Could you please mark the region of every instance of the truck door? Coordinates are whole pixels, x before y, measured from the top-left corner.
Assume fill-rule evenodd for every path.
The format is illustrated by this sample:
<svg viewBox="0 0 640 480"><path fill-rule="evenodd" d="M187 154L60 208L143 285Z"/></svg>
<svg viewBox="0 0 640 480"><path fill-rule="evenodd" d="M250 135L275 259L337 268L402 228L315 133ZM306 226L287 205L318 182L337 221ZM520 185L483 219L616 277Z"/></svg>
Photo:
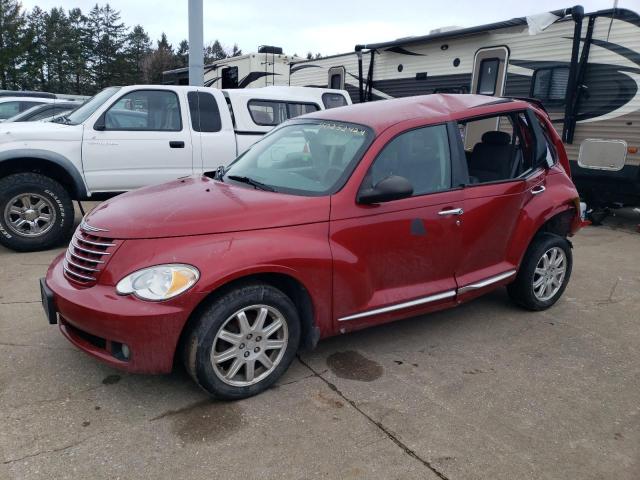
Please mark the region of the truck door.
<svg viewBox="0 0 640 480"><path fill-rule="evenodd" d="M471 93L498 97L503 96L506 79L509 51L506 46L484 48L477 51L474 58L474 65L472 74ZM494 123L496 120L489 119L484 122L474 122L466 132L465 149L472 149L474 145L481 141L481 137L484 132L491 130L498 130L498 125Z"/></svg>
<svg viewBox="0 0 640 480"><path fill-rule="evenodd" d="M82 148L82 159L85 176L90 191L125 191L148 185L164 182L193 173L192 146L187 114L177 93L173 90L146 88L128 92L119 98L91 125L85 125Z"/></svg>
<svg viewBox="0 0 640 480"><path fill-rule="evenodd" d="M220 165L228 165L236 156L236 139L228 107L224 96L219 90L211 89L199 89L187 92L191 121L194 152L194 169L199 173L204 171L213 170Z"/></svg>

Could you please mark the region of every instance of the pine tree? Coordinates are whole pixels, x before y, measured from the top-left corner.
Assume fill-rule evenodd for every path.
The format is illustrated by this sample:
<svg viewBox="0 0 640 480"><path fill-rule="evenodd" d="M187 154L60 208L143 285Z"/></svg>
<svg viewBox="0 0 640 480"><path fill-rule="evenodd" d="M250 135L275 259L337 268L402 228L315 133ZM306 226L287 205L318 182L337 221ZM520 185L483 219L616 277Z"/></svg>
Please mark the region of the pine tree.
<svg viewBox="0 0 640 480"><path fill-rule="evenodd" d="M79 8L74 8L68 12L68 27L69 29L67 37L69 42L67 47L69 64L68 69L70 77L71 92L77 94L93 93L89 80L88 62L91 52L90 34L87 25L88 20Z"/></svg>
<svg viewBox="0 0 640 480"><path fill-rule="evenodd" d="M46 12L36 6L31 11L26 18L27 27L26 32L26 38L29 54L25 56L25 60L23 65L21 74L22 80L22 87L26 89L47 90L47 85L45 73L46 53L46 43L45 39L46 21Z"/></svg>
<svg viewBox="0 0 640 480"><path fill-rule="evenodd" d="M26 51L25 22L25 16L21 9L21 4L15 0L0 0L0 88L4 89L11 88L18 88L19 76L18 67Z"/></svg>
<svg viewBox="0 0 640 480"><path fill-rule="evenodd" d="M242 54L242 50L238 48L238 47L237 43L233 45L232 51L230 56L232 57L241 56Z"/></svg>
<svg viewBox="0 0 640 480"><path fill-rule="evenodd" d="M204 63L207 64L211 63L215 61L223 59L228 57L227 53L217 38L216 40L205 47L204 56Z"/></svg>
<svg viewBox="0 0 640 480"><path fill-rule="evenodd" d="M132 84L143 83L145 78L144 73L144 65L146 58L150 55L152 51L150 38L141 25L136 25L127 37L125 52L126 57L129 63L128 70L128 83Z"/></svg>
<svg viewBox="0 0 640 480"><path fill-rule="evenodd" d="M189 62L188 53L189 55L189 46L187 40L182 40L179 45L178 49L176 53L176 67L187 67Z"/></svg>
<svg viewBox="0 0 640 480"><path fill-rule="evenodd" d="M160 40L157 41L157 48L152 54L148 56L145 65L145 81L148 83L153 83L157 84L162 83L162 73L167 70L174 68L176 61L172 45L168 41L165 33L162 33Z"/></svg>

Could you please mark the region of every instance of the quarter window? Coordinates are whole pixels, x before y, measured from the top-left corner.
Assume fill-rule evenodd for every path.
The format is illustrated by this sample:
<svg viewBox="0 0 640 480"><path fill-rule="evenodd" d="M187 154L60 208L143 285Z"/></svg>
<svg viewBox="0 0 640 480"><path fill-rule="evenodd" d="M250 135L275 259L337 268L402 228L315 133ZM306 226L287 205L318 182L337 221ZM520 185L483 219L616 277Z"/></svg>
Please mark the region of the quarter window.
<svg viewBox="0 0 640 480"><path fill-rule="evenodd" d="M262 100L251 100L248 104L249 111L253 121L258 125L267 126L274 126L294 117L319 110L317 105L309 103Z"/></svg>
<svg viewBox="0 0 640 480"><path fill-rule="evenodd" d="M193 131L201 132L216 132L221 130L221 119L217 103L213 95L209 93L192 91L187 94Z"/></svg>
<svg viewBox="0 0 640 480"><path fill-rule="evenodd" d="M541 68L534 71L532 79L530 95L535 98L545 102L551 102L564 103L565 99L569 75L569 67L560 66L556 67Z"/></svg>
<svg viewBox="0 0 640 480"><path fill-rule="evenodd" d="M371 188L384 179L392 175L402 176L412 184L414 196L447 190L451 188L451 163L447 129L445 125L436 125L412 130L398 136L385 146L372 165L365 179L364 188Z"/></svg>
<svg viewBox="0 0 640 480"><path fill-rule="evenodd" d="M489 59L485 59L481 61L479 72L479 77L477 93L485 95L494 95L496 91L497 82L499 66L499 58L491 58Z"/></svg>
<svg viewBox="0 0 640 480"><path fill-rule="evenodd" d="M139 90L127 94L120 98L105 114L105 130L163 131L180 131L182 127L180 109L177 95L173 92L160 90Z"/></svg>

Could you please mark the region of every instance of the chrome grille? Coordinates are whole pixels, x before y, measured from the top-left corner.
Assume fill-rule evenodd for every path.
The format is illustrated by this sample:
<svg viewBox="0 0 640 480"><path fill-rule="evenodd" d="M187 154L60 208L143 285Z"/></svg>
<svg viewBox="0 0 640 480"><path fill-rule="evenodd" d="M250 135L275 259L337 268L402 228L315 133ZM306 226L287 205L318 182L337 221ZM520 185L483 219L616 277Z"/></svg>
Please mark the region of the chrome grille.
<svg viewBox="0 0 640 480"><path fill-rule="evenodd" d="M104 265L110 256L114 251L117 244L115 240L102 236L103 234L82 223L76 230L65 255L65 259L63 265L65 276L70 280L76 283L87 286L95 284Z"/></svg>

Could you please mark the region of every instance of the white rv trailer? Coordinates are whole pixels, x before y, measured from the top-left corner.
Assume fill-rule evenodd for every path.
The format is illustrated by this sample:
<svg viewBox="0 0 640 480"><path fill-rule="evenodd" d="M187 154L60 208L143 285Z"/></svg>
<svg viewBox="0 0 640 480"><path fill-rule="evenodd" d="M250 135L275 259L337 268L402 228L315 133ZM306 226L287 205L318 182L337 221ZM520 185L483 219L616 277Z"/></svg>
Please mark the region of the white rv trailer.
<svg viewBox="0 0 640 480"><path fill-rule="evenodd" d="M282 47L260 46L257 52L223 59L204 66L204 86L223 89L265 87L263 86L289 86L289 67L290 63L300 58L283 54ZM163 72L163 84L170 85L189 85L188 68L180 68Z"/></svg>
<svg viewBox="0 0 640 480"><path fill-rule="evenodd" d="M469 28L436 31L426 36L404 38L387 42L356 46L355 52L293 63L290 69L290 85L346 89L355 102L436 93L475 93L509 97L534 97L542 102L561 134L570 158L574 179L583 196L594 205L613 201L640 204L640 15L626 9L609 9L586 14L580 5L572 8L527 18L515 18L507 21ZM622 146L626 149L626 162L618 165L604 157L599 169L583 168L577 162L580 145L587 139L611 140L612 149ZM540 20L547 23L540 28Z"/></svg>

